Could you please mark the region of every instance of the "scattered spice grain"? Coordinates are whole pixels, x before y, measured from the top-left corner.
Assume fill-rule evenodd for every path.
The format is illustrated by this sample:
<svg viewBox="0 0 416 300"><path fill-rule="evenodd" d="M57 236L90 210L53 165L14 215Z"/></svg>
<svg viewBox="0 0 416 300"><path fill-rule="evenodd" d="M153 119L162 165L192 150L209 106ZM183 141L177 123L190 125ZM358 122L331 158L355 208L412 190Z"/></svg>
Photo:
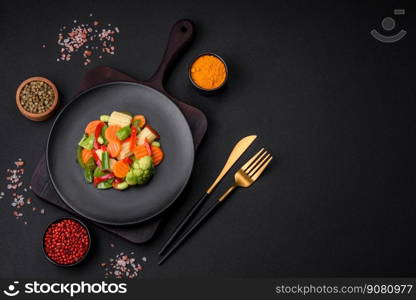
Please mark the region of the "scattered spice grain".
<svg viewBox="0 0 416 300"><path fill-rule="evenodd" d="M135 257L133 257L135 253L132 251L129 253L122 252L115 254L115 256L110 258L106 261L99 264L104 270L104 277L107 278L126 279L130 279L138 277L143 270L143 266L139 263ZM147 257L142 257L142 261L145 262L147 261ZM113 249L114 244L109 244Z"/></svg>
<svg viewBox="0 0 416 300"><path fill-rule="evenodd" d="M65 61L69 61L72 59L72 55L78 52L81 53L84 59L83 63L85 66L91 63L94 57L96 56L102 59L101 54L106 54L115 55L116 46L115 48L116 36L121 32L117 26L113 27L111 24L99 26L100 22L97 20L92 20L82 23L77 20L73 20L73 25L69 26L62 26L59 30L57 43L60 47L57 62ZM90 12L89 16L90 18L94 15Z"/></svg>
<svg viewBox="0 0 416 300"><path fill-rule="evenodd" d="M13 217L17 220L22 220L26 226L29 220L23 218L28 216L27 212L30 211L33 213L36 211L36 207L34 207L25 209L24 207L30 206L33 202L32 196L28 195L31 190L31 186L24 186L24 178L25 170L23 167L25 164L23 160L20 158L12 163L14 167L6 169L7 174L5 178L6 182L6 193L3 191L0 192L0 199L7 198L12 198L10 205L12 208L12 213ZM46 212L42 208L43 214Z"/></svg>

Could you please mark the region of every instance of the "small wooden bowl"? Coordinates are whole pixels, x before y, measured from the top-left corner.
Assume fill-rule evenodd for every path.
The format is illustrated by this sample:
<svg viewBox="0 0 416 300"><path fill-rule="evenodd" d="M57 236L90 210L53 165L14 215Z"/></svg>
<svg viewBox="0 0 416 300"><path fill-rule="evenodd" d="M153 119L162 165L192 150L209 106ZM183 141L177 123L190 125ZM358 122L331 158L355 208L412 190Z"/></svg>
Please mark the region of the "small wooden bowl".
<svg viewBox="0 0 416 300"><path fill-rule="evenodd" d="M33 121L43 121L48 119L52 116L54 112L57 107L59 99L58 95L58 91L54 83L53 83L49 80L43 77L32 77L23 81L19 86L16 92L16 103L18 108L22 115L29 119ZM47 111L38 114L29 112L24 109L20 101L20 97L21 91L25 85L33 81L42 81L49 85L52 89L54 93L54 100L52 105Z"/></svg>

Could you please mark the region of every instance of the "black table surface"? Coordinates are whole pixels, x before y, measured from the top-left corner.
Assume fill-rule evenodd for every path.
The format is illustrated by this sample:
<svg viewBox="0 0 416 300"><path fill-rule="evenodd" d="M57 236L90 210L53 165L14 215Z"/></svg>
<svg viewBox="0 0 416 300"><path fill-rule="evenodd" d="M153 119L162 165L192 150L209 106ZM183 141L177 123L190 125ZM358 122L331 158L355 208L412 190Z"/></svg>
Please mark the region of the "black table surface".
<svg viewBox="0 0 416 300"><path fill-rule="evenodd" d="M2 181L0 190L7 193L0 201L0 277L22 278L26 277L73 278L104 277L100 263L117 253L134 251L136 257L147 257L141 277L213 276L225 277L335 276L415 276L416 263L415 248L415 142L416 89L414 84L415 56L415 20L410 1L194 1L13 1L0 2L0 94L1 142L0 161ZM53 121L34 123L22 117L15 106L15 91L20 81L31 76L44 76L55 82L60 92L62 108L74 94L87 69L100 65L113 67L140 79L147 79L156 68L163 52L171 25L180 18L189 18L195 22L197 30L194 42L172 71L167 88L174 96L205 111L209 122L208 132L197 154L193 175L186 190L168 214L154 239L145 245L134 245L91 225L95 247L85 264L71 269L60 269L45 261L40 246L40 238L46 224L67 213L35 199L33 205L46 210L44 214L28 212L25 216L28 224L14 218L5 181L6 171L18 157L25 161L25 186L45 148L47 136ZM245 155L245 159L263 145L280 157L252 188L237 191L207 224L161 267L157 265L157 251L181 217L217 175L234 143L247 134L256 134L260 137ZM75 18L80 23L88 21L90 12L98 20L120 27L115 56L109 55L85 67L79 57L67 63L57 63L57 36L60 25L70 25ZM208 97L198 94L187 80L187 66L193 57L204 51L212 51L225 57L230 67L230 77L226 89L216 96ZM387 16L396 18L396 30L404 29L409 32L400 42L384 45L371 37L370 29L381 29L380 21ZM231 172L219 186L209 201L214 200L233 181ZM393 16L395 8L407 9L404 16Z"/></svg>

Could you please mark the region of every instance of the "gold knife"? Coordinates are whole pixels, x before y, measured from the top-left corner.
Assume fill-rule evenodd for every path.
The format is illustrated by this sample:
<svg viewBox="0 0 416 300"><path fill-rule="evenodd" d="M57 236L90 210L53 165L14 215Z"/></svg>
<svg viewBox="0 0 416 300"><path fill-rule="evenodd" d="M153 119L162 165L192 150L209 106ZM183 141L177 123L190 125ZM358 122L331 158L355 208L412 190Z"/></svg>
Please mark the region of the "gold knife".
<svg viewBox="0 0 416 300"><path fill-rule="evenodd" d="M238 142L234 147L229 156L223 168L218 176L204 194L199 201L194 204L191 209L182 220L175 229L161 249L158 253L161 255L171 243L173 240L196 212L200 208L207 198L230 169L242 155L249 147L257 137L256 135L251 135L245 137Z"/></svg>
<svg viewBox="0 0 416 300"><path fill-rule="evenodd" d="M228 159L224 166L222 170L211 186L210 186L206 192L208 194L210 194L215 188L221 180L226 174L229 170L236 162L241 156L244 153L257 137L256 135L250 135L240 140L234 147L228 158Z"/></svg>

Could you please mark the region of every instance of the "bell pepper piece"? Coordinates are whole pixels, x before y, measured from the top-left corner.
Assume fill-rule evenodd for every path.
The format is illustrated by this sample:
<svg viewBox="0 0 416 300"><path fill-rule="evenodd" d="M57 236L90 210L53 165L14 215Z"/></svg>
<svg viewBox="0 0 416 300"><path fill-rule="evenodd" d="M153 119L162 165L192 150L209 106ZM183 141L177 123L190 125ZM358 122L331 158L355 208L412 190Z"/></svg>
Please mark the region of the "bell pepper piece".
<svg viewBox="0 0 416 300"><path fill-rule="evenodd" d="M133 163L133 160L128 157L127 157L122 160L122 161L130 165L131 164Z"/></svg>
<svg viewBox="0 0 416 300"><path fill-rule="evenodd" d="M119 183L123 182L124 180L121 178L119 178L115 177L114 179L114 183L118 184Z"/></svg>
<svg viewBox="0 0 416 300"><path fill-rule="evenodd" d="M117 138L121 141L125 140L126 138L130 136L131 132L130 126L126 126L118 130L116 134Z"/></svg>
<svg viewBox="0 0 416 300"><path fill-rule="evenodd" d="M85 164L85 169L94 170L96 168L96 164L94 159L92 158L90 158Z"/></svg>
<svg viewBox="0 0 416 300"><path fill-rule="evenodd" d="M84 169L84 177L87 183L92 183L93 181L93 171L90 169Z"/></svg>
<svg viewBox="0 0 416 300"><path fill-rule="evenodd" d="M137 128L134 126L133 125L131 129L130 144L130 151L133 151L136 146L137 138Z"/></svg>
<svg viewBox="0 0 416 300"><path fill-rule="evenodd" d="M101 168L102 167L98 167L96 168L95 169L93 175L95 177L101 177L105 175L105 174Z"/></svg>
<svg viewBox="0 0 416 300"><path fill-rule="evenodd" d="M100 146L98 142L98 137L100 137L101 133L101 131L105 123L104 122L100 122L96 127L94 137L94 147L95 149L99 149Z"/></svg>
<svg viewBox="0 0 416 300"><path fill-rule="evenodd" d="M103 176L99 177L95 177L94 180L94 185L98 185L98 184L114 178L114 175L110 173L108 174L107 174Z"/></svg>
<svg viewBox="0 0 416 300"><path fill-rule="evenodd" d="M94 144L94 137L92 136L87 136L85 133L83 137L78 144L80 146L83 148L90 150L93 148Z"/></svg>
<svg viewBox="0 0 416 300"><path fill-rule="evenodd" d="M100 159L94 150L93 152L92 150L93 157L98 167L102 167L102 164Z"/></svg>

